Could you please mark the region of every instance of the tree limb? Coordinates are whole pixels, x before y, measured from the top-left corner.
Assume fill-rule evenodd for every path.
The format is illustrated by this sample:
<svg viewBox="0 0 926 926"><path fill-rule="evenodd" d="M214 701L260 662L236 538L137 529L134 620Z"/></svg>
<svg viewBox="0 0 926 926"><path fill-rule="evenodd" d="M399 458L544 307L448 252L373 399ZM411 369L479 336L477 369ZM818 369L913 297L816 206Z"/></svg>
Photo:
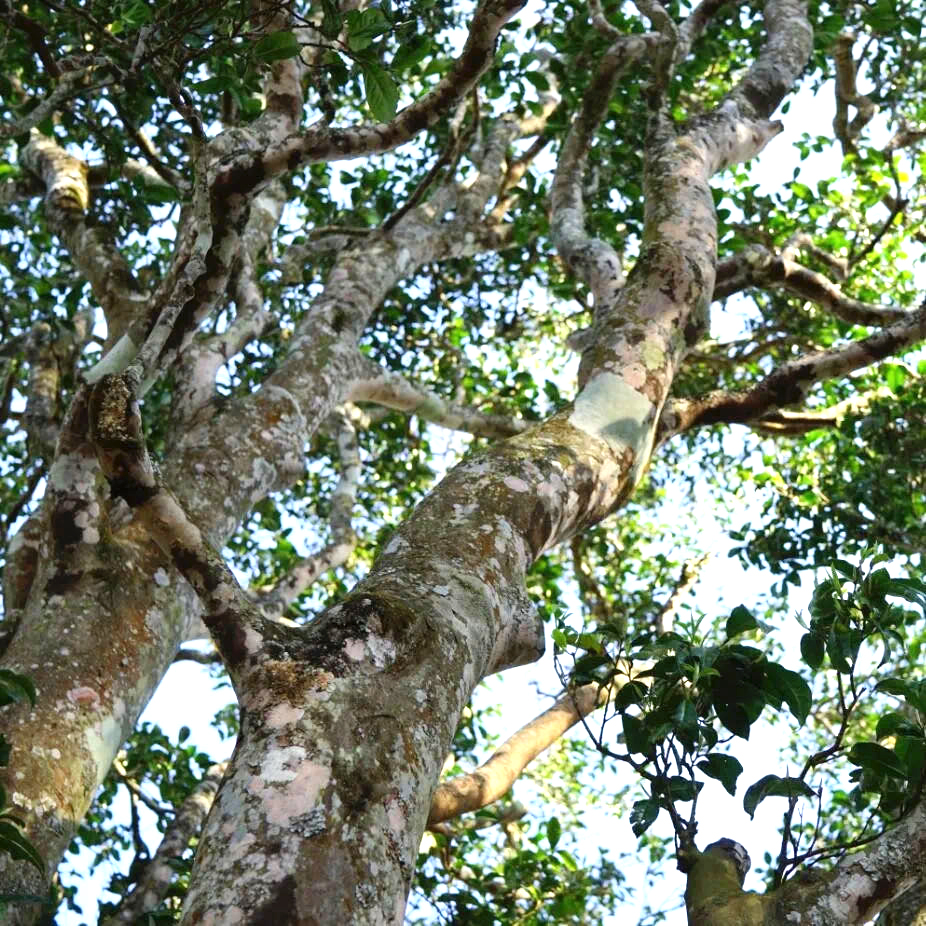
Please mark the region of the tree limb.
<svg viewBox="0 0 926 926"><path fill-rule="evenodd" d="M667 403L663 413L658 442L695 427L716 423L748 423L784 406L791 405L803 399L814 385L824 380L844 375L883 359L926 338L926 301L919 309L910 313L902 320L861 340L798 358L781 366L752 387L739 391L718 390L694 399L679 398Z"/></svg>
<svg viewBox="0 0 926 926"><path fill-rule="evenodd" d="M838 318L851 324L878 325L901 320L910 315L909 309L863 302L846 295L841 288L822 274L800 265L783 254L777 256L761 245L750 245L734 257L728 258L718 264L714 298L721 299L749 287L779 287L822 306Z"/></svg>

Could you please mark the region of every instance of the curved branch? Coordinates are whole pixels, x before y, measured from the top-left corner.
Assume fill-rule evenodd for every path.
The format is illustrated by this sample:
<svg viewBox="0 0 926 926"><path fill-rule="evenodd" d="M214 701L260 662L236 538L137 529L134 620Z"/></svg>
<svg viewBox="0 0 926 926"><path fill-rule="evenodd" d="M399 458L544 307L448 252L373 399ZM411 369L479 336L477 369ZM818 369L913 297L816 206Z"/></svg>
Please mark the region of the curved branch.
<svg viewBox="0 0 926 926"><path fill-rule="evenodd" d="M264 182L302 165L383 153L407 142L424 129L432 125L475 85L493 58L497 37L503 26L524 7L526 0L482 0L474 14L465 46L445 77L425 97L403 109L390 123L362 125L344 129L317 123L303 132L292 134L273 145L243 152L232 152L220 165L216 178L216 188L222 196L248 193Z"/></svg>
<svg viewBox="0 0 926 926"><path fill-rule="evenodd" d="M619 256L611 246L587 234L584 224L584 200L582 186L589 149L596 131L605 115L617 78L633 63L640 60L657 39L655 35L639 36L619 37L603 56L592 80L583 97L581 109L574 120L560 154L551 192L551 231L557 251L575 275L591 289L595 297L596 308L612 304L623 283L623 270Z"/></svg>
<svg viewBox="0 0 926 926"><path fill-rule="evenodd" d="M877 112L877 107L869 97L858 93L857 84L857 66L852 56L852 49L856 36L852 31L846 31L839 35L832 49L832 54L835 66L835 86L836 114L833 121L833 130L841 144L844 155L856 150L855 140ZM849 105L856 107L856 115L849 123L848 110Z"/></svg>
<svg viewBox="0 0 926 926"><path fill-rule="evenodd" d="M812 49L813 30L807 14L807 0L767 0L764 6L764 19L768 35L758 58L728 99L740 107L746 117L768 119L787 93L792 89L794 82L803 70Z"/></svg>
<svg viewBox="0 0 926 926"><path fill-rule="evenodd" d="M87 163L69 154L52 139L34 130L22 153L22 164L44 182L44 205L46 218L52 231L62 240L79 272L89 281L94 295L105 312L111 343L141 314L148 301L125 259L99 226L91 227L85 220L90 201Z"/></svg>
<svg viewBox="0 0 926 926"><path fill-rule="evenodd" d="M696 427L717 423L749 423L780 407L794 404L803 399L814 385L824 380L844 375L891 356L899 351L913 346L926 337L926 300L919 309L907 315L904 319L865 338L845 345L795 359L781 366L749 389L734 391L719 390L694 399L677 399L667 404L663 413L657 440L661 443L670 437Z"/></svg>
<svg viewBox="0 0 926 926"><path fill-rule="evenodd" d="M482 765L472 772L440 784L434 794L428 819L429 827L461 814L479 809L501 798L510 788L526 766L579 721L604 703L630 679L626 676L615 678L610 687L591 683L565 693L548 709L529 722L513 735Z"/></svg>
<svg viewBox="0 0 926 926"><path fill-rule="evenodd" d="M714 299L721 299L748 287L779 287L820 305L842 320L851 324L878 325L902 320L911 314L907 309L863 302L846 295L839 286L820 273L800 265L783 254L777 256L761 245L751 245L735 256L718 263Z"/></svg>
<svg viewBox="0 0 926 926"><path fill-rule="evenodd" d="M437 394L417 386L399 374L381 367L373 361L362 356L357 378L352 385L349 398L354 402L373 402L388 408L416 415L424 420L452 430L459 430L479 436L494 438L508 437L523 432L529 424L519 419L482 412L475 408L447 401Z"/></svg>
<svg viewBox="0 0 926 926"><path fill-rule="evenodd" d="M176 815L166 830L163 838L153 857L145 864L141 876L120 905L116 914L103 921L102 926L116 926L120 924L134 924L147 913L156 909L165 897L176 872L171 864L186 851L192 838L198 834L214 800L228 763L222 762L210 766L202 779L181 805Z"/></svg>
<svg viewBox="0 0 926 926"><path fill-rule="evenodd" d="M352 514L360 478L361 464L355 427L343 409L338 409L330 415L325 424L325 429L334 432L341 471L339 480L330 499L330 542L315 553L298 562L272 587L258 589L260 607L266 616L281 617L292 603L325 572L346 562L356 545L357 537L352 526Z"/></svg>

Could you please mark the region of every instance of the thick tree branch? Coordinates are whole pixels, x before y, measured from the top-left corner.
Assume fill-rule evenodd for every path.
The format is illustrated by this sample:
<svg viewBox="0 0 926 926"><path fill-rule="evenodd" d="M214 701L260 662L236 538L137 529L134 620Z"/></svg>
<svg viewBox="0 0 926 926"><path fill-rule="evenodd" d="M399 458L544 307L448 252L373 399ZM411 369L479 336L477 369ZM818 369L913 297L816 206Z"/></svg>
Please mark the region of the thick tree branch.
<svg viewBox="0 0 926 926"><path fill-rule="evenodd" d="M799 880L787 882L781 890L775 909L782 922L789 922L799 915L802 921L827 926L861 926L879 913L891 899L910 887L926 868L926 805L922 801L911 813L865 848L844 858L835 869L818 885L804 886Z"/></svg>
<svg viewBox="0 0 926 926"><path fill-rule="evenodd" d="M323 547L294 566L272 586L259 589L259 604L265 614L272 617L281 617L292 603L324 573L346 562L356 546L357 538L352 525L352 518L361 472L361 462L355 429L348 415L342 408L331 413L323 429L333 433L337 446L340 477L330 499L330 541Z"/></svg>
<svg viewBox="0 0 926 926"><path fill-rule="evenodd" d="M719 390L696 399L676 399L667 406L663 414L659 437L660 443L672 436L695 427L716 423L748 423L784 406L792 405L802 400L816 383L853 372L915 345L926 337L926 301L922 306L904 319L861 340L796 359L783 365L752 387L738 392Z"/></svg>
<svg viewBox="0 0 926 926"><path fill-rule="evenodd" d="M630 679L626 676L615 677L610 687L591 683L565 693L548 709L517 731L482 765L472 772L441 783L433 795L428 822L429 827L465 813L477 810L503 797L529 763L587 715L603 704Z"/></svg>
<svg viewBox="0 0 926 926"><path fill-rule="evenodd" d="M792 87L795 80L804 68L812 48L813 30L807 14L807 0L765 0L764 17L767 33L767 39L758 58L728 99L739 107L746 118L768 119Z"/></svg>
<svg viewBox="0 0 926 926"><path fill-rule="evenodd" d="M526 429L528 423L519 419L479 411L475 408L451 402L432 392L418 387L399 374L386 369L365 357L361 357L361 367L349 393L349 400L355 402L371 402L396 410L416 415L424 420L452 430L459 430L479 436L494 438L508 437Z"/></svg>
<svg viewBox="0 0 926 926"><path fill-rule="evenodd" d="M166 895L176 873L172 863L179 859L188 848L191 840L198 834L211 807L227 766L227 761L210 766L201 780L179 808L176 815L166 830L163 838L155 854L144 866L142 872L135 885L120 905L116 914L103 921L103 926L116 926L120 924L133 924L157 908Z"/></svg>
<svg viewBox="0 0 926 926"><path fill-rule="evenodd" d="M88 168L85 162L67 153L52 139L33 130L29 142L22 152L22 164L44 182L45 215L51 229L65 244L77 269L90 283L95 297L105 312L110 344L119 336L137 315L143 312L148 300L123 257L102 228L89 225L85 219L90 200Z"/></svg>
<svg viewBox="0 0 926 926"><path fill-rule="evenodd" d="M648 664L637 663L633 668L623 660L618 663L617 672L608 685L590 683L566 692L547 710L532 720L509 738L491 757L476 770L440 784L434 794L428 821L430 827L461 814L482 808L502 797L511 787L529 763L561 737L567 731L610 700L632 678L648 670ZM658 633L668 632L679 606L696 582L700 570L710 557L710 553L685 563L676 586L657 617L656 628Z"/></svg>
<svg viewBox="0 0 926 926"><path fill-rule="evenodd" d="M714 299L722 299L749 287L779 287L823 307L842 320L851 324L880 325L901 320L911 315L908 309L862 302L847 295L834 283L822 274L802 266L784 255L775 256L762 245L751 245L733 257L718 263Z"/></svg>
<svg viewBox="0 0 926 926"><path fill-rule="evenodd" d="M491 62L497 37L502 27L521 10L526 0L482 0L474 14L464 48L446 76L420 100L405 108L389 123L364 125L341 129L318 123L301 133L295 133L272 145L260 145L255 150L228 153L215 176L218 195L246 194L260 184L300 165L382 153L405 143L438 120L473 87Z"/></svg>
<svg viewBox="0 0 926 926"><path fill-rule="evenodd" d="M263 642L260 630L266 628L267 622L243 591L229 568L188 517L173 495L165 488L147 453L138 403L139 382L136 374L130 371L120 375L105 375L90 391L88 416L90 436L114 498L122 498L138 516L155 541L194 588L205 608L203 620L213 637L233 680L240 680L248 653Z"/></svg>

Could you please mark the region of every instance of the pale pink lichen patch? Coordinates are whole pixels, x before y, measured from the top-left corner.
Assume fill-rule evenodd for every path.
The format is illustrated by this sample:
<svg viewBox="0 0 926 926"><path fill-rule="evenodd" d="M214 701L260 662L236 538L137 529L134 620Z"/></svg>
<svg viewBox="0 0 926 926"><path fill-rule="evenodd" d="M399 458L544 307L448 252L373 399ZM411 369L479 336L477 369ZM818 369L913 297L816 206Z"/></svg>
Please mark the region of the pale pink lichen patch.
<svg viewBox="0 0 926 926"><path fill-rule="evenodd" d="M527 482L517 477L511 476L506 476L503 481L505 486L516 492L526 492L529 490L529 486Z"/></svg>
<svg viewBox="0 0 926 926"><path fill-rule="evenodd" d="M273 707L266 715L266 722L267 726L273 729L280 729L297 722L306 714L304 709L295 707L287 702L283 702Z"/></svg>
<svg viewBox="0 0 926 926"><path fill-rule="evenodd" d="M285 786L265 789L262 796L267 819L270 823L282 826L288 826L291 820L302 815L314 805L319 795L328 784L331 776L330 767L305 760L300 766L292 779Z"/></svg>
<svg viewBox="0 0 926 926"><path fill-rule="evenodd" d="M86 686L78 686L69 690L66 695L69 701L78 706L95 709L100 706L101 698L98 692L91 688Z"/></svg>
<svg viewBox="0 0 926 926"><path fill-rule="evenodd" d="M359 662L363 660L365 656L366 650L365 644L362 640L355 638L349 638L344 642L343 650L345 657L355 662Z"/></svg>

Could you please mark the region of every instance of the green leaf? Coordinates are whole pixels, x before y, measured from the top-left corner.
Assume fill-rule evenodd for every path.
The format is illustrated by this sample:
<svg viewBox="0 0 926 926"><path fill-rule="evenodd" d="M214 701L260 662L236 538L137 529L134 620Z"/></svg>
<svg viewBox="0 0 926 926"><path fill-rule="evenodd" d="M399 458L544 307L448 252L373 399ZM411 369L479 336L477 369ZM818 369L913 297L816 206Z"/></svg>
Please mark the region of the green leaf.
<svg viewBox="0 0 926 926"><path fill-rule="evenodd" d="M750 630L757 629L759 625L749 610L742 605L738 605L732 612L726 623L726 637L732 638Z"/></svg>
<svg viewBox="0 0 926 926"><path fill-rule="evenodd" d="M618 711L622 711L632 704L636 704L642 702L648 692L648 687L641 682L634 680L624 684L618 692L614 699L614 706Z"/></svg>
<svg viewBox="0 0 926 926"><path fill-rule="evenodd" d="M902 735L910 737L923 737L924 733L922 728L911 722L909 718L900 712L889 712L879 718L876 729L876 738L880 739L894 735Z"/></svg>
<svg viewBox="0 0 926 926"><path fill-rule="evenodd" d="M801 654L804 661L809 667L815 669L820 667L824 661L825 653L825 646L824 641L816 632L808 632L802 636L800 643Z"/></svg>
<svg viewBox="0 0 926 926"><path fill-rule="evenodd" d="M198 92L205 93L219 92L230 89L235 86L235 80L229 76L215 76L193 83L192 88Z"/></svg>
<svg viewBox="0 0 926 926"><path fill-rule="evenodd" d="M806 721L812 702L812 694L809 685L798 673L774 663L768 663L765 668L766 676L766 690L772 690L787 704L795 717L801 725Z"/></svg>
<svg viewBox="0 0 926 926"><path fill-rule="evenodd" d="M805 782L797 778L768 775L760 779L748 788L744 796L743 807L752 819L758 806L766 797L777 796L792 799L799 797L815 798L816 794Z"/></svg>
<svg viewBox="0 0 926 926"><path fill-rule="evenodd" d="M654 823L658 816L661 807L657 801L650 799L645 799L634 803L633 807L630 814L630 821L633 833L639 837Z"/></svg>
<svg viewBox="0 0 926 926"><path fill-rule="evenodd" d="M36 703L36 690L33 682L28 676L6 669L0 669L0 706L26 700L34 707Z"/></svg>
<svg viewBox="0 0 926 926"><path fill-rule="evenodd" d="M743 770L741 763L732 755L710 753L704 759L697 763L697 767L704 772L707 776L720 781L729 794L735 795L736 785L736 780Z"/></svg>
<svg viewBox="0 0 926 926"><path fill-rule="evenodd" d="M848 754L849 761L877 775L885 775L907 779L907 768L900 758L892 751L874 742L861 742L853 745Z"/></svg>
<svg viewBox="0 0 926 926"><path fill-rule="evenodd" d="M265 62L270 62L295 57L300 53L301 47L294 33L290 31L279 31L264 36L255 43L252 50L255 58Z"/></svg>
<svg viewBox="0 0 926 926"><path fill-rule="evenodd" d="M7 819L0 819L0 852L5 852L13 859L19 861L26 861L33 865L44 877L45 873L45 867L43 859L32 843L18 827Z"/></svg>
<svg viewBox="0 0 926 926"><path fill-rule="evenodd" d="M348 33L348 46L351 51L357 52L366 49L376 37L386 32L391 28L391 24L381 10L377 8L370 8L362 11L355 10L348 12L346 18Z"/></svg>
<svg viewBox="0 0 926 926"><path fill-rule="evenodd" d="M321 7L323 11L323 20L320 29L323 36L328 39L334 39L338 37L342 27L342 19L338 4L335 0L321 0Z"/></svg>
<svg viewBox="0 0 926 926"><path fill-rule="evenodd" d="M416 33L400 45L395 54L392 61L392 70L400 74L404 73L422 61L428 54L432 47L430 39L423 35Z"/></svg>
<svg viewBox="0 0 926 926"><path fill-rule="evenodd" d="M704 784L682 776L673 776L664 781L665 790L669 798L673 801L677 801L688 802L694 800Z"/></svg>
<svg viewBox="0 0 926 926"><path fill-rule="evenodd" d="M366 99L368 105L374 117L380 122L389 122L396 114L399 92L397 86L389 74L379 66L372 64L368 64L363 66L363 76Z"/></svg>
<svg viewBox="0 0 926 926"><path fill-rule="evenodd" d="M550 845L551 850L555 848L561 836L562 830L561 824L557 817L553 817L547 821L546 830L547 839Z"/></svg>
<svg viewBox="0 0 926 926"><path fill-rule="evenodd" d="M624 739L629 752L645 754L649 752L652 746L643 721L638 717L632 715L624 714L622 718Z"/></svg>
<svg viewBox="0 0 926 926"><path fill-rule="evenodd" d="M751 721L744 708L737 704L718 703L713 706L718 718L725 727L737 736L748 740L751 725Z"/></svg>
<svg viewBox="0 0 926 926"><path fill-rule="evenodd" d="M921 735L913 737L898 735L895 748L896 753L903 761L907 770L907 779L915 786L921 781L926 773L926 739Z"/></svg>

